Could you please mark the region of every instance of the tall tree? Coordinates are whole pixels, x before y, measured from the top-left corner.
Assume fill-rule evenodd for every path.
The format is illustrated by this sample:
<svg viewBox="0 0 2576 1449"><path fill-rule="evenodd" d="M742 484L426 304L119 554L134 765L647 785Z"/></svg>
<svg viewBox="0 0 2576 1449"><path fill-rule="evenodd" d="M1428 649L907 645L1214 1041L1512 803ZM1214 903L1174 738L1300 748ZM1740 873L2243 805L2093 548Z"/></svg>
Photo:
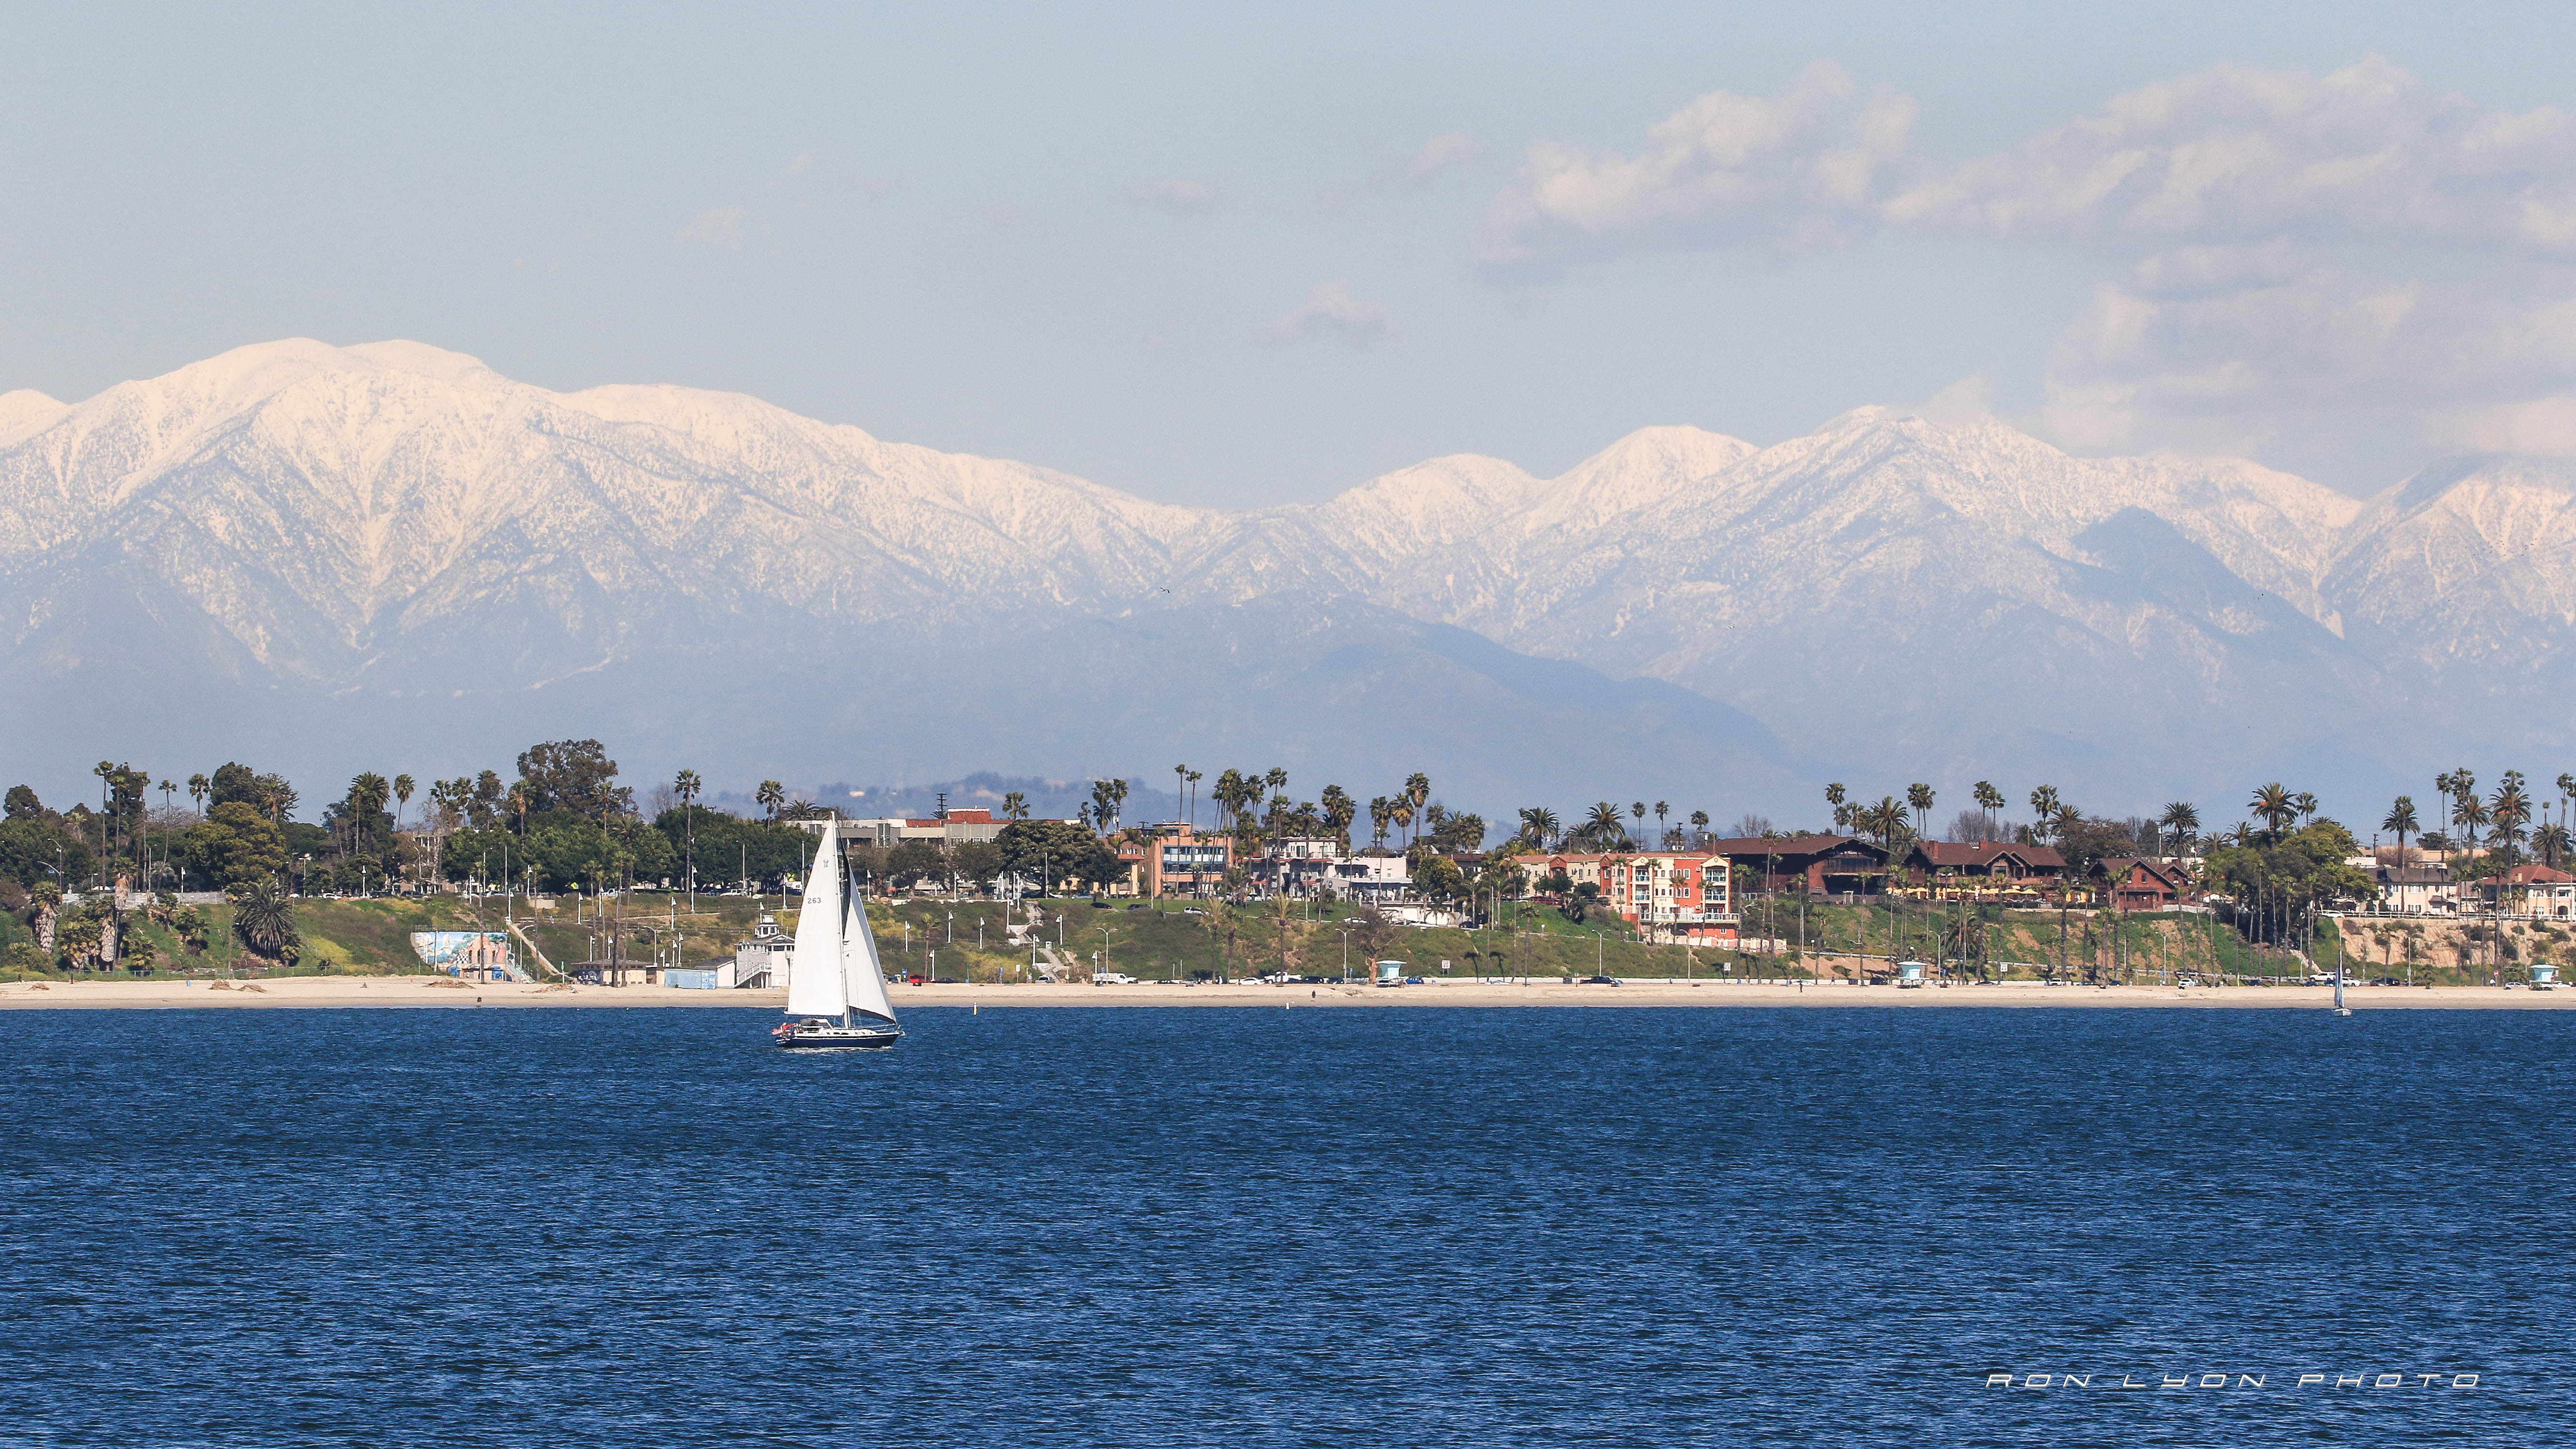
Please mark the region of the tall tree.
<svg viewBox="0 0 2576 1449"><path fill-rule="evenodd" d="M1996 813L2007 803L2006 798L1998 788L1989 781L1979 780L1972 789L1972 798L1979 808L1987 813L1988 837L1993 839L1999 831L1999 822Z"/></svg>
<svg viewBox="0 0 2576 1449"><path fill-rule="evenodd" d="M1908 786L1906 798L1908 807L1915 815L1915 834L1917 838L1928 838L1928 820L1937 799L1933 788L1926 783L1916 782Z"/></svg>
<svg viewBox="0 0 2576 1449"><path fill-rule="evenodd" d="M2395 833L2398 844L2398 859L2401 866L2405 863L2406 838L2420 828L2415 806L2410 796L2401 795L2396 798L2380 828Z"/></svg>
<svg viewBox="0 0 2576 1449"><path fill-rule="evenodd" d="M1431 786L1426 773L1416 772L1408 776L1405 782L1402 798L1410 804L1411 808L1406 814L1407 823L1417 819L1429 801Z"/></svg>
<svg viewBox="0 0 2576 1449"><path fill-rule="evenodd" d="M1693 828L1695 848L1704 846L1710 818L1705 810L1694 810L1688 819Z"/></svg>
<svg viewBox="0 0 2576 1449"><path fill-rule="evenodd" d="M2060 808L2059 791L2052 785L2042 785L2035 788L2028 798L2034 814L2033 835L2046 840L2053 819Z"/></svg>
<svg viewBox="0 0 2576 1449"><path fill-rule="evenodd" d="M772 779L762 781L755 791L755 800L768 814L772 820L776 819L786 800L786 794L781 782Z"/></svg>
<svg viewBox="0 0 2576 1449"><path fill-rule="evenodd" d="M2508 771L2489 803L2488 816L2494 827L2495 840L2504 848L2504 866L2509 870L2515 863L2514 854L2532 814L2531 802L2524 789L2524 778L2519 771Z"/></svg>
<svg viewBox="0 0 2576 1449"><path fill-rule="evenodd" d="M2167 804L2158 821L2166 837L2176 847L2169 853L2177 855L2185 853L2196 836L2200 823L2196 807L2187 801L2175 801Z"/></svg>
<svg viewBox="0 0 2576 1449"><path fill-rule="evenodd" d="M517 757L517 767L530 812L569 811L596 822L633 814L632 790L614 783L619 768L596 739L549 741L533 745Z"/></svg>
<svg viewBox="0 0 2576 1449"><path fill-rule="evenodd" d="M2280 782L2271 782L2257 788L2247 806L2249 813L2264 821L2272 839L2277 840L2298 812L2292 793Z"/></svg>
<svg viewBox="0 0 2576 1449"><path fill-rule="evenodd" d="M1518 813L1522 824L1521 837L1532 849L1544 849L1549 841L1556 838L1560 831L1560 822L1555 812L1543 805L1522 808Z"/></svg>
<svg viewBox="0 0 2576 1449"><path fill-rule="evenodd" d="M408 801L413 797L415 790L415 780L406 773L399 773L391 783L397 806L395 823L397 831L401 828L403 811L407 810Z"/></svg>
<svg viewBox="0 0 2576 1449"><path fill-rule="evenodd" d="M1027 820L1030 815L1030 808L1025 793L1018 791L1005 792L1002 807L1002 812L1007 820L1014 821Z"/></svg>
<svg viewBox="0 0 2576 1449"><path fill-rule="evenodd" d="M1349 793L1337 784L1329 784L1321 794L1323 818L1337 839L1341 854L1348 855L1351 849L1349 831L1358 813L1357 803Z"/></svg>
<svg viewBox="0 0 2576 1449"><path fill-rule="evenodd" d="M1669 834L1665 823L1669 807L1667 802L1659 800L1654 803L1653 809L1658 821L1658 845L1670 843L1666 838Z"/></svg>
<svg viewBox="0 0 2576 1449"><path fill-rule="evenodd" d="M1620 810L1615 803L1605 800L1597 802L1590 810L1580 830L1594 852L1608 852L1625 843L1625 833Z"/></svg>
<svg viewBox="0 0 2576 1449"><path fill-rule="evenodd" d="M686 890L691 894L693 911L695 886L694 867L694 844L695 802L703 788L701 777L693 769L683 768L674 777L673 793L680 803L683 821L683 874Z"/></svg>

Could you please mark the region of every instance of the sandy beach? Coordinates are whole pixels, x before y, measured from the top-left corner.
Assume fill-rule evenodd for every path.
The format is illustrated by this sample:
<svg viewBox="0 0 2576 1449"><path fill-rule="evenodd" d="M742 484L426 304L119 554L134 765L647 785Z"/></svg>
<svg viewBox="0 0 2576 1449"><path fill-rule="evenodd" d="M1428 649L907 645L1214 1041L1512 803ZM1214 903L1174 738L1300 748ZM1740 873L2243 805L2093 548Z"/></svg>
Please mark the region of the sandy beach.
<svg viewBox="0 0 2576 1449"><path fill-rule="evenodd" d="M1893 1008L2176 1007L2190 1009L2322 1009L2331 1004L2331 987L2189 989L2143 986L2098 988L2017 983L1908 989L1843 985L1777 986L1722 982L1632 981L1614 987L1549 981L1524 985L1448 980L1392 989L1365 986L951 985L892 988L896 1007L1191 1007L1218 1006L1376 1008L1465 1007L1743 1007ZM111 1008L150 1009L604 1007L754 1008L783 1011L784 992L545 986L468 983L432 976L283 978L252 982L53 981L0 984L0 1010ZM2346 1003L2356 1009L2576 1009L2576 992L2480 987L2346 987Z"/></svg>

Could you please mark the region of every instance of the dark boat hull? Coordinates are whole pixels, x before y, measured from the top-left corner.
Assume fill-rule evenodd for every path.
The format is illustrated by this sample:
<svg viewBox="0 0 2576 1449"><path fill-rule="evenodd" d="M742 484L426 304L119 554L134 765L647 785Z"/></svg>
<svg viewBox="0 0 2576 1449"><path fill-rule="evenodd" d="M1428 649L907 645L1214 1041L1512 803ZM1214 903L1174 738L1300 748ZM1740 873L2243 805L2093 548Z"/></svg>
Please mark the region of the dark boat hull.
<svg viewBox="0 0 2576 1449"><path fill-rule="evenodd" d="M778 1045L789 1050L856 1050L889 1048L902 1038L903 1033L898 1027L844 1027L836 1024L823 1026L788 1026L774 1034Z"/></svg>

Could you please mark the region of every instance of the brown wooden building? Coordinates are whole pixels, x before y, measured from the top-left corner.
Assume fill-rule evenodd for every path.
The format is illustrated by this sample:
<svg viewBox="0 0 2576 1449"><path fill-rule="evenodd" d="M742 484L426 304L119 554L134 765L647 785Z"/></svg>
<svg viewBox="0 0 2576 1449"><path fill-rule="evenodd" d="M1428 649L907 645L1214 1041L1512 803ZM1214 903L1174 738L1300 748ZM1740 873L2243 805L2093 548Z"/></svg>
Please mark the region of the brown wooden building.
<svg viewBox="0 0 2576 1449"><path fill-rule="evenodd" d="M1800 889L1820 893L1874 895L1885 889L1888 856L1883 848L1864 839L1844 835L1814 834L1788 837L1754 837L1714 840L1701 847L1708 853L1730 858L1736 866L1750 868L1761 894Z"/></svg>
<svg viewBox="0 0 2576 1449"><path fill-rule="evenodd" d="M2152 858L2114 857L2103 860L2102 902L2117 911L2162 910L2184 899L2188 890L2188 879L2180 868Z"/></svg>

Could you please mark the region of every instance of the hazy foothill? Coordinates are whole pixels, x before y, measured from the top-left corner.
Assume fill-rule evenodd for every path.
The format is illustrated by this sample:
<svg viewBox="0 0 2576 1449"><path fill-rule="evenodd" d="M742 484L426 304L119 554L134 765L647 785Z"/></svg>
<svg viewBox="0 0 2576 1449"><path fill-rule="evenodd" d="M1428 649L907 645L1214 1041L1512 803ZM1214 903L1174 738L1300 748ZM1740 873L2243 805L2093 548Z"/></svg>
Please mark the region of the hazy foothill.
<svg viewBox="0 0 2576 1449"><path fill-rule="evenodd" d="M2576 774L2544 796L2510 770L2485 794L2467 767L2438 772L2427 808L2399 796L2364 842L2309 794L2268 782L2247 794L2240 824L2205 831L2200 807L2177 800L2153 818L2091 815L2053 784L2012 800L1986 780L1939 826L1941 793L1919 781L1869 800L1838 782L1821 792L1817 828L1787 828L1750 812L1721 828L1709 811L1659 799L1521 808L1503 828L1445 804L1420 770L1366 798L1334 782L1301 799L1286 768L1172 769L1167 792L1136 778L1093 780L1069 819L1037 818L1030 798L1064 799L1062 783L979 777L977 805L874 820L762 780L741 812L712 804L696 769L637 791L598 739L562 739L520 750L513 768L431 779L363 771L316 808L288 778L236 760L178 778L102 760L97 800L50 807L25 783L8 789L0 842L0 969L13 979L426 971L411 931L506 931L549 973L613 962L610 985L727 959L765 915L790 922L822 818L841 817L850 876L867 894L889 968L927 980L1087 979L1102 972L1173 981L1333 975L1385 953L1478 977L1608 975L1883 980L1906 958L1943 980L2270 981L2337 967L2415 982L2503 982L2572 959L2569 815ZM1137 820L1129 802L1171 806L1166 818Z"/></svg>

